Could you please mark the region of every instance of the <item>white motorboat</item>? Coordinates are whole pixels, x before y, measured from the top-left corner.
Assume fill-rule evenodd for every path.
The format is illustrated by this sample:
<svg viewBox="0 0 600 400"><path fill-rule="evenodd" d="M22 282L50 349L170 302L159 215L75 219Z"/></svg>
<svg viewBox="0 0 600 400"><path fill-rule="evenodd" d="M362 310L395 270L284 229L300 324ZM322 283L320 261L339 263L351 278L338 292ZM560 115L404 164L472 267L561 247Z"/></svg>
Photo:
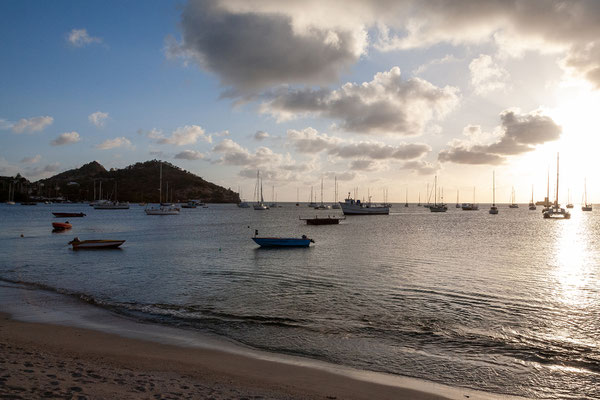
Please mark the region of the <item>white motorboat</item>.
<svg viewBox="0 0 600 400"><path fill-rule="evenodd" d="M344 215L389 215L389 207L385 206L377 205L373 204L369 201L368 203L363 203L359 200L355 200L350 197L350 191L348 195L344 202L339 202Z"/></svg>

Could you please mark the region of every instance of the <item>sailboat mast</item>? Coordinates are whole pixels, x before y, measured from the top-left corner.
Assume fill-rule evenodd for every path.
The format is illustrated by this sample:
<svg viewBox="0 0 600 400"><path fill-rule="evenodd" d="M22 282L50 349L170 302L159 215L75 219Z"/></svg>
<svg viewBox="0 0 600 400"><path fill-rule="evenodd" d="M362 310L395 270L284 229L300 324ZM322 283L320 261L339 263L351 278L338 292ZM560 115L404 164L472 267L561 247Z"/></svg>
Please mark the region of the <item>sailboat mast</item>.
<svg viewBox="0 0 600 400"><path fill-rule="evenodd" d="M321 205L323 205L323 179L322 177L321 184L321 193L320 195Z"/></svg>
<svg viewBox="0 0 600 400"><path fill-rule="evenodd" d="M437 201L437 176L435 176L434 183L434 206L436 205Z"/></svg>
<svg viewBox="0 0 600 400"><path fill-rule="evenodd" d="M495 206L495 171L493 171L493 206Z"/></svg>
<svg viewBox="0 0 600 400"><path fill-rule="evenodd" d="M337 176L335 176L334 179L334 183L335 195L334 193L335 198L335 202L337 205L338 199L338 191L337 180Z"/></svg>
<svg viewBox="0 0 600 400"><path fill-rule="evenodd" d="M556 193L555 206L558 207L558 202L559 184L559 153L557 153L557 178L556 189Z"/></svg>
<svg viewBox="0 0 600 400"><path fill-rule="evenodd" d="M159 182L159 204L163 203L162 202L162 161L160 164L160 172L159 177L160 175Z"/></svg>
<svg viewBox="0 0 600 400"><path fill-rule="evenodd" d="M549 207L550 203L549 202L549 169L548 167L547 176L547 191L546 202L545 206L548 207Z"/></svg>

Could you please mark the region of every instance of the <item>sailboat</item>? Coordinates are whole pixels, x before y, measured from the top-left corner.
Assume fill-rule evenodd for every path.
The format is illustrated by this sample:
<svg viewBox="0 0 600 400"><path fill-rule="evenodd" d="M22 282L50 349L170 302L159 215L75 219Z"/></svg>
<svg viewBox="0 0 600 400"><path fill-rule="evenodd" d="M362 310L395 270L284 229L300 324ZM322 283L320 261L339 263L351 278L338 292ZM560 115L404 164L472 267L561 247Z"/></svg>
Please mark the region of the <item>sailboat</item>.
<svg viewBox="0 0 600 400"><path fill-rule="evenodd" d="M256 202L253 206L254 210L268 210L269 208L264 202L262 185L262 181L260 177L260 173L261 172L257 171L257 180L256 182L254 195ZM260 195L260 199L259 201L259 197Z"/></svg>
<svg viewBox="0 0 600 400"><path fill-rule="evenodd" d="M518 204L516 203L515 202L515 196L514 185L512 188L511 200L511 204L509 204L509 208L519 208Z"/></svg>
<svg viewBox="0 0 600 400"><path fill-rule="evenodd" d="M308 205L308 207L314 208L318 205L314 202L313 197L313 188L311 185L310 201Z"/></svg>
<svg viewBox="0 0 600 400"><path fill-rule="evenodd" d="M324 210L332 208L328 205L325 205L323 201L323 179L322 177L321 184L321 189L320 200L321 200L320 204L315 207L314 208L318 210Z"/></svg>
<svg viewBox="0 0 600 400"><path fill-rule="evenodd" d="M536 206L534 202L534 197L533 184L532 186L532 193L531 200L529 204L529 210L536 210Z"/></svg>
<svg viewBox="0 0 600 400"><path fill-rule="evenodd" d="M13 182L9 182L9 188L8 199L6 202L7 205L13 205L17 204L14 202L14 186Z"/></svg>
<svg viewBox="0 0 600 400"><path fill-rule="evenodd" d="M568 189L568 196L566 208L574 208L574 206L571 202L570 191L570 189Z"/></svg>
<svg viewBox="0 0 600 400"><path fill-rule="evenodd" d="M543 213L543 217L546 219L550 218L555 219L570 219L570 213L566 210L564 208L560 208L558 201L559 195L559 155L557 152L557 177L556 192L556 196L555 201L552 207Z"/></svg>
<svg viewBox="0 0 600 400"><path fill-rule="evenodd" d="M269 204L269 208L276 208L278 207L276 197L274 190L274 186L272 186L272 201L270 205Z"/></svg>
<svg viewBox="0 0 600 400"><path fill-rule="evenodd" d="M117 182L115 181L114 191L115 193L115 200L113 201L109 201L98 203L94 205L94 209L103 210L116 210L129 209L130 207L129 203L127 202L121 202L117 201Z"/></svg>
<svg viewBox="0 0 600 400"><path fill-rule="evenodd" d="M299 188L297 188L297 200L295 205L297 206L301 205L299 203Z"/></svg>
<svg viewBox="0 0 600 400"><path fill-rule="evenodd" d="M586 185L586 181L584 178L584 203L582 206L582 211L592 211L593 208L591 203L588 204L587 199L587 192Z"/></svg>
<svg viewBox="0 0 600 400"><path fill-rule="evenodd" d="M455 208L461 208L461 206L459 202L459 191L457 188L457 199L456 203Z"/></svg>
<svg viewBox="0 0 600 400"><path fill-rule="evenodd" d="M406 196L405 205L404 205L405 207L409 207L408 200L408 187L406 190Z"/></svg>
<svg viewBox="0 0 600 400"><path fill-rule="evenodd" d="M419 193L418 200L419 198L417 206L421 207L419 206L421 206L420 197L420 191Z"/></svg>
<svg viewBox="0 0 600 400"><path fill-rule="evenodd" d="M434 185L434 190L435 194L434 199L434 204L430 207L430 211L433 212L445 212L447 211L447 207L443 202L443 196L442 199L442 203L438 204L437 203L437 176L435 176Z"/></svg>
<svg viewBox="0 0 600 400"><path fill-rule="evenodd" d="M146 215L179 215L180 211L179 207L165 206L162 205L162 162L160 163L159 194L159 206L157 207L146 208L145 211Z"/></svg>
<svg viewBox="0 0 600 400"><path fill-rule="evenodd" d="M241 188L239 187L238 186L238 191L240 199L240 202L236 205L240 208L249 208L250 206L248 202L244 200L243 200Z"/></svg>
<svg viewBox="0 0 600 400"><path fill-rule="evenodd" d="M478 206L475 202L475 188L474 186L473 193L473 202L471 203L463 203L462 206L462 210L467 211L476 211L478 210Z"/></svg>
<svg viewBox="0 0 600 400"><path fill-rule="evenodd" d="M332 209L339 209L341 208L339 203L338 200L338 189L337 178L335 175L334 180L334 192L335 202L331 206Z"/></svg>
<svg viewBox="0 0 600 400"><path fill-rule="evenodd" d="M496 205L495 204L495 171L493 171L493 202L491 208L490 206L489 214L495 215L498 214L498 209Z"/></svg>
<svg viewBox="0 0 600 400"><path fill-rule="evenodd" d="M549 210L551 206L551 204L549 200L549 169L548 167L547 176L547 194L544 203L544 208L542 209L542 213L543 213Z"/></svg>

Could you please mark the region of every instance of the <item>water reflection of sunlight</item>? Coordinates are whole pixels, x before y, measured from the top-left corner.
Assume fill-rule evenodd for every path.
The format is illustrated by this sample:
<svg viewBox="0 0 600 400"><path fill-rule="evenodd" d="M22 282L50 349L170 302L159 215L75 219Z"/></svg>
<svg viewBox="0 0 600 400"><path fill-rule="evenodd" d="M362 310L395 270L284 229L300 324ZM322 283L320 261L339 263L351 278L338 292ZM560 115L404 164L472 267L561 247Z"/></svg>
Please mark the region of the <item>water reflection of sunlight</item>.
<svg viewBox="0 0 600 400"><path fill-rule="evenodd" d="M578 307L584 307L587 301L586 296L586 288L589 282L592 257L589 251L588 241L592 237L592 232L588 232L588 226L585 219L587 216L580 211L575 209L570 220L556 221L547 221L560 224L557 228L559 233L554 246L555 252L553 263L556 267L554 271L556 284L555 289L555 297L559 300L568 305Z"/></svg>

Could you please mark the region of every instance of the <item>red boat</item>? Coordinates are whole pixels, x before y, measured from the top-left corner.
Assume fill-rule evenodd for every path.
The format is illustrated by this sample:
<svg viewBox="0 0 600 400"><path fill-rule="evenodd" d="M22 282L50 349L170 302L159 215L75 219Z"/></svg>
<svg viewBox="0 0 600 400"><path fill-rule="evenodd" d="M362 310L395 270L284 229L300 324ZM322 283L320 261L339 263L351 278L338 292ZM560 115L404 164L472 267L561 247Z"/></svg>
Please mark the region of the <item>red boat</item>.
<svg viewBox="0 0 600 400"><path fill-rule="evenodd" d="M83 217L87 215L81 212L77 213L61 212L53 212L52 214L56 217L62 218L69 217Z"/></svg>
<svg viewBox="0 0 600 400"><path fill-rule="evenodd" d="M72 225L67 221L63 223L59 222L53 222L52 225L55 230L64 230L71 229L72 227Z"/></svg>

